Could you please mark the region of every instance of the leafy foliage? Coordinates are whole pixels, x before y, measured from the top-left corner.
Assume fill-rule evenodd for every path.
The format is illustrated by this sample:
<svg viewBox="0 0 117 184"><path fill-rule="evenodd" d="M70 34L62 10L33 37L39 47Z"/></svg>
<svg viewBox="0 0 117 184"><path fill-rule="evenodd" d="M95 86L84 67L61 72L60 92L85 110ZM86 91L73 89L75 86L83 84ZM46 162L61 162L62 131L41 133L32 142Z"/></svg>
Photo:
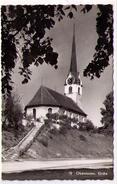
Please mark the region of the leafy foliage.
<svg viewBox="0 0 117 184"><path fill-rule="evenodd" d="M89 130L94 130L95 128L95 127L91 120L87 119L86 124L85 122L86 126L86 130L91 131Z"/></svg>
<svg viewBox="0 0 117 184"><path fill-rule="evenodd" d="M108 128L112 129L113 127L114 120L113 119L114 110L113 103L113 92L110 92L106 97L106 98L103 104L104 104L105 108L101 108L101 111L102 117L101 121L104 126L104 128L108 129Z"/></svg>
<svg viewBox="0 0 117 184"><path fill-rule="evenodd" d="M17 95L11 95L13 96L9 96L6 101L7 102L3 102L5 107L3 108L2 112L3 124L3 128L13 128L15 133L15 130L17 134L17 131L20 130L18 129L22 127L22 121L21 121L23 116L22 109L20 105L20 101L19 97L15 96Z"/></svg>
<svg viewBox="0 0 117 184"><path fill-rule="evenodd" d="M11 6L2 6L1 12L2 26L2 91L3 95L7 95L10 94L13 88L12 81L12 72L15 66L18 59L20 60L22 66L19 69L19 73L25 78L22 82L23 84L27 83L30 79L31 72L29 68L31 64L38 66L44 63L44 62L53 66L57 69L58 58L58 54L54 51L51 45L53 39L49 37L45 38L45 34L47 30L49 30L54 27L55 23L55 17L56 17L58 21L62 20L65 15L64 10L65 7L62 5L56 5L58 6L53 5L25 6L17 5L19 6L13 6L9 5ZM71 13L72 15L71 9L69 13L68 11L68 15L71 19L72 18ZM76 9L74 6L73 7Z"/></svg>
<svg viewBox="0 0 117 184"><path fill-rule="evenodd" d="M93 56L93 59L88 65L84 71L84 76L89 76L92 80L95 77L99 78L104 70L109 64L109 56L112 56L113 52L113 12L112 5L98 5L98 7L99 13L98 11L96 22L97 22L96 27L96 29L98 36L97 44L95 48L95 52ZM88 9L89 10L91 7Z"/></svg>
<svg viewBox="0 0 117 184"><path fill-rule="evenodd" d="M80 130L93 131L95 130L95 127L91 120L87 119L85 123L79 123L79 128Z"/></svg>
<svg viewBox="0 0 117 184"><path fill-rule="evenodd" d="M28 82L32 73L30 69L30 65L33 64L36 66L43 64L44 62L52 66L57 70L58 57L58 53L56 53L52 47L52 38L48 37L46 39L45 35L46 31L52 29L55 25L56 21L61 21L66 16L70 19L74 17L74 13L78 10L78 6L72 5L68 6L58 5L36 5L32 6L28 5L29 6L23 5L24 6L19 5L15 6L10 5L8 6L2 6L1 10L2 30L1 29L2 37L2 54L1 52L2 60L2 94L5 96L10 94L13 88L12 73L16 65L17 61L20 61L21 67L19 68L19 72L24 78L22 82L24 84ZM112 5L98 5L97 7L99 11L97 15L97 20L96 18L97 24L96 28L98 36L97 44L95 48L95 53L92 60L84 71L84 76L89 76L92 80L95 76L99 78L101 74L104 70L109 64L109 56L111 56L113 52L113 16ZM86 13L90 11L93 7L92 5L84 5L86 6L81 6L80 11Z"/></svg>

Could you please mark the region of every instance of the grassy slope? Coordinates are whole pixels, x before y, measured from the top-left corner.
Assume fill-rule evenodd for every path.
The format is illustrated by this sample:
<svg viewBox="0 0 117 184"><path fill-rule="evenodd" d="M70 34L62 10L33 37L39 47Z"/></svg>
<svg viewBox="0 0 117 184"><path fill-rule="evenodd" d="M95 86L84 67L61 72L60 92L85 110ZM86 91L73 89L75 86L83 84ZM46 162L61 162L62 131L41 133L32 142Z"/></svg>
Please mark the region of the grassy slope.
<svg viewBox="0 0 117 184"><path fill-rule="evenodd" d="M2 149L5 150L9 149L9 148L14 146L18 144L21 139L30 131L31 127L27 127L29 128L21 130L17 133L17 135L16 137L13 129L5 130L2 131Z"/></svg>
<svg viewBox="0 0 117 184"><path fill-rule="evenodd" d="M91 133L84 131L80 131L76 129L69 129L65 132L60 133L56 131L57 132L52 132L46 133L45 129L36 139L33 143L29 150L23 155L23 158L28 159L38 159L43 159L62 158L108 158L112 158L113 150L113 141L112 136L109 136L101 134L95 133Z"/></svg>

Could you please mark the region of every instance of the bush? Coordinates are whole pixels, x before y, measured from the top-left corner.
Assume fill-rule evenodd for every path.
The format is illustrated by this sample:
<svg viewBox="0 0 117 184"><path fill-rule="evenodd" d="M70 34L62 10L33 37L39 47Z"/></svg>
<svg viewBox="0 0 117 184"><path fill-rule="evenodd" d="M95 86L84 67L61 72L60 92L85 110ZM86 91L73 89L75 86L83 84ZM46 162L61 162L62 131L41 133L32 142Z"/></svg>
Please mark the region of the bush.
<svg viewBox="0 0 117 184"><path fill-rule="evenodd" d="M59 118L59 114L57 113L53 113L52 116L53 121L54 120L58 120Z"/></svg>
<svg viewBox="0 0 117 184"><path fill-rule="evenodd" d="M45 124L49 124L50 120L46 119L44 119L45 123Z"/></svg>
<svg viewBox="0 0 117 184"><path fill-rule="evenodd" d="M59 131L55 128L51 129L50 128L49 132L54 135L56 135L58 132Z"/></svg>
<svg viewBox="0 0 117 184"><path fill-rule="evenodd" d="M51 119L56 120L59 118L59 114L57 113L52 113L54 114L47 113L46 116L47 118L53 120Z"/></svg>
<svg viewBox="0 0 117 184"><path fill-rule="evenodd" d="M95 126L93 124L90 120L88 120L84 123L80 122L79 125L79 130L86 131L92 131L92 133L95 129Z"/></svg>
<svg viewBox="0 0 117 184"><path fill-rule="evenodd" d="M98 133L109 135L113 135L113 126L109 125L111 126L107 126L99 127L97 130Z"/></svg>
<svg viewBox="0 0 117 184"><path fill-rule="evenodd" d="M62 120L66 120L68 118L67 115L59 115L59 119Z"/></svg>
<svg viewBox="0 0 117 184"><path fill-rule="evenodd" d="M89 120L86 121L87 129L94 129L94 127L93 123Z"/></svg>

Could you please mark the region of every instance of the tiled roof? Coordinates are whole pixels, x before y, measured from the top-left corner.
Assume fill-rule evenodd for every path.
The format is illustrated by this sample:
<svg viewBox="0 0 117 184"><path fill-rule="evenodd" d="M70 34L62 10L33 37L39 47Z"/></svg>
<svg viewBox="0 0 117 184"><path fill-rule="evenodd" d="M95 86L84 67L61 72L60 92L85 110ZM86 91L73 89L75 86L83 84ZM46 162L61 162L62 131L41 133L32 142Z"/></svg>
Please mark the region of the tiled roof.
<svg viewBox="0 0 117 184"><path fill-rule="evenodd" d="M63 95L49 88L42 86L41 86L35 95L32 99L27 105L25 108L25 109L30 107L45 106L52 106L61 107L69 111L71 111L75 113L80 114L84 116L86 116L86 115L82 110L80 107L78 107L76 103L71 99L70 98Z"/></svg>

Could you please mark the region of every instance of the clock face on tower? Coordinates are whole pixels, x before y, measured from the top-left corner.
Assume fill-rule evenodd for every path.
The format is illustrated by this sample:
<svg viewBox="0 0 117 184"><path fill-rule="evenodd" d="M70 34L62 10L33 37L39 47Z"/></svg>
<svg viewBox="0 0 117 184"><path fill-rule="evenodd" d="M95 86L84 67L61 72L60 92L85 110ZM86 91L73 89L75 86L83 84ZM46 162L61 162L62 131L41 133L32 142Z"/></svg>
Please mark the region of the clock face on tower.
<svg viewBox="0 0 117 184"><path fill-rule="evenodd" d="M67 80L67 83L71 85L72 84L73 84L75 80L73 76L71 78L70 76Z"/></svg>

